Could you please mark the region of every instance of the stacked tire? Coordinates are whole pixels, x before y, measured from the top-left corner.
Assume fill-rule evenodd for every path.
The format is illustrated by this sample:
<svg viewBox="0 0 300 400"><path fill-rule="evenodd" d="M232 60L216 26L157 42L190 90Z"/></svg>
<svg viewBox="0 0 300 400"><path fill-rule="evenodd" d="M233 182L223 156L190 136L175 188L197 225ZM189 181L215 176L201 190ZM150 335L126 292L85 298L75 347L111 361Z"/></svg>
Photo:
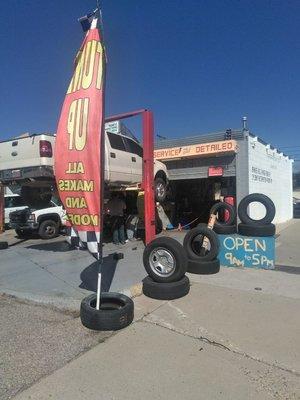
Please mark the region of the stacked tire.
<svg viewBox="0 0 300 400"><path fill-rule="evenodd" d="M217 216L216 222L215 220L214 231L218 234L232 234L236 233L236 209L232 205L225 202L219 202L215 204L214 204L210 211L210 214L214 214L218 216L220 212L225 211L227 211L229 216L227 220L226 221L222 221Z"/></svg>
<svg viewBox="0 0 300 400"><path fill-rule="evenodd" d="M188 264L188 259L183 247L177 240L169 237L159 237L150 242L144 249L143 258L143 264L148 275L143 281L143 294L151 298L163 300L173 300L184 296L188 294L190 289L190 283L188 277L184 274L187 272Z"/></svg>
<svg viewBox="0 0 300 400"><path fill-rule="evenodd" d="M241 222L238 226L238 234L245 236L258 236L256 237L274 236L276 231L275 226L272 222L275 216L276 211L275 206L272 200L267 196L263 194L258 193L254 193L249 195L242 199L238 207L238 215ZM253 219L250 217L248 209L250 204L256 202L263 204L266 210L266 213L264 217L260 219Z"/></svg>
<svg viewBox="0 0 300 400"><path fill-rule="evenodd" d="M206 224L199 224L198 226L190 230L186 235L184 239L183 246L186 252L188 259L188 266L187 271L191 273L198 274L214 274L219 272L220 268L220 262L218 258L217 258L219 250L219 240L217 234L213 230L208 228ZM208 248L203 247L204 240L208 240L209 244Z"/></svg>

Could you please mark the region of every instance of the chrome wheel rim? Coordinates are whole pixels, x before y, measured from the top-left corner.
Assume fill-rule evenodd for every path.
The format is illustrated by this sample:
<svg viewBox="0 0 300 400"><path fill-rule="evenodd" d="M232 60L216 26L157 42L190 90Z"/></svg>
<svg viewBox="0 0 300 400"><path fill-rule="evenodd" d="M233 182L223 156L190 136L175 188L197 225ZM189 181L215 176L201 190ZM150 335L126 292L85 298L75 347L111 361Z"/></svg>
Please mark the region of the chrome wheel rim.
<svg viewBox="0 0 300 400"><path fill-rule="evenodd" d="M151 270L157 275L161 277L167 277L171 276L174 272L176 267L176 261L172 253L168 250L164 248L160 247L159 248L155 248L150 254L149 261Z"/></svg>
<svg viewBox="0 0 300 400"><path fill-rule="evenodd" d="M161 183L159 183L156 187L156 192L159 197L160 197L164 196L165 190L165 186Z"/></svg>
<svg viewBox="0 0 300 400"><path fill-rule="evenodd" d="M47 226L46 229L46 233L49 235L51 235L55 233L55 228L52 226Z"/></svg>

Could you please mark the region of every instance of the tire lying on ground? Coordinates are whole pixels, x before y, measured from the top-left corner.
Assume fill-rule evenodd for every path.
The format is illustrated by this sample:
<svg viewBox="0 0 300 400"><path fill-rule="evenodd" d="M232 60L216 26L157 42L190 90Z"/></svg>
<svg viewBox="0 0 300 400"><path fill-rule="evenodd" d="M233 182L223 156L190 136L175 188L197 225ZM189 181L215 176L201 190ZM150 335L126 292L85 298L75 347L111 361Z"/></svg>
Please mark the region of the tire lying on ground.
<svg viewBox="0 0 300 400"><path fill-rule="evenodd" d="M276 228L274 224L269 224L263 225L259 224L255 225L251 225L240 223L238 226L238 232L240 235L247 236L255 236L259 237L268 236L274 236L276 231Z"/></svg>
<svg viewBox="0 0 300 400"><path fill-rule="evenodd" d="M216 214L221 210L227 210L229 214L229 217L227 221L222 222L217 219L216 219L215 223L215 227L220 226L220 227L229 226L233 224L234 224L236 217L236 208L231 205L227 203L223 202L219 202L215 204L211 207L210 214Z"/></svg>
<svg viewBox="0 0 300 400"><path fill-rule="evenodd" d="M267 196L263 194L257 193L253 193L243 198L239 204L238 209L238 214L241 221L244 224L257 226L258 224L265 225L270 224L273 220L275 216L276 211L275 206L272 200ZM264 205L266 209L266 215L262 218L258 220L253 219L249 216L248 211L248 205L253 202L258 202Z"/></svg>
<svg viewBox="0 0 300 400"><path fill-rule="evenodd" d="M213 229L217 234L233 234L237 232L237 230L236 225L215 225Z"/></svg>
<svg viewBox="0 0 300 400"><path fill-rule="evenodd" d="M128 326L133 321L134 315L134 303L130 298L122 294L110 292L112 293L101 293L100 310L96 309L97 294L93 294L83 299L81 303L80 314L81 321L84 326L92 330L103 331L114 331L122 329Z"/></svg>
<svg viewBox="0 0 300 400"><path fill-rule="evenodd" d="M186 251L188 259L199 261L209 261L213 260L217 257L219 249L219 242L218 237L215 232L210 229L204 224L199 224L198 226L192 229L185 235L184 239L183 246ZM210 249L204 253L202 252L201 248L204 236L208 238L210 243Z"/></svg>
<svg viewBox="0 0 300 400"><path fill-rule="evenodd" d="M195 274L215 274L219 272L220 270L220 263L219 259L213 259L215 260L205 262L201 261L189 260L188 265L188 272Z"/></svg>
<svg viewBox="0 0 300 400"><path fill-rule="evenodd" d="M151 298L162 300L171 300L175 299L180 298L188 294L190 289L190 283L188 277L186 276L175 282L161 283L156 282L149 276L145 278L144 277L142 290L144 295Z"/></svg>
<svg viewBox="0 0 300 400"><path fill-rule="evenodd" d="M157 282L172 282L180 280L183 277L187 270L187 264L188 262L186 254L181 244L175 239L168 237L159 237L150 242L145 248L143 254L143 263L146 271L153 280Z"/></svg>
<svg viewBox="0 0 300 400"><path fill-rule="evenodd" d="M0 241L0 250L3 250L8 248L8 242L6 242L2 241L1 243Z"/></svg>

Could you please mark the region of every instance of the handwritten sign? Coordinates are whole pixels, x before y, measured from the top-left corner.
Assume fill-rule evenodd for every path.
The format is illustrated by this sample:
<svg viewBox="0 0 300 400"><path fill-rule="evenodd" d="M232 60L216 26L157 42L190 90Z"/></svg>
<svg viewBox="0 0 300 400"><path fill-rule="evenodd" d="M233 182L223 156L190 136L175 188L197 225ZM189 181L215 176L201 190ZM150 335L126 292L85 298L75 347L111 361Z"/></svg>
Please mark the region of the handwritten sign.
<svg viewBox="0 0 300 400"><path fill-rule="evenodd" d="M233 235L219 235L220 247L219 255L218 257L222 266L231 267L260 268L263 269L274 269L275 263L275 237L248 237L235 234Z"/></svg>

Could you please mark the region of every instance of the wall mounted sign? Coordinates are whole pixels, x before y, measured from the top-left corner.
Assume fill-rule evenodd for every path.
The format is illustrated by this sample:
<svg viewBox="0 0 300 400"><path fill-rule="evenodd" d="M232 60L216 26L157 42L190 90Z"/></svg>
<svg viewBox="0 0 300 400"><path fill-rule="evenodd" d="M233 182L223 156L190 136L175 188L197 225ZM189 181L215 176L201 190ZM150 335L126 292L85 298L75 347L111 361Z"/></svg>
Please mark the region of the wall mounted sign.
<svg viewBox="0 0 300 400"><path fill-rule="evenodd" d="M223 176L223 167L209 167L208 170L208 176L210 177Z"/></svg>
<svg viewBox="0 0 300 400"><path fill-rule="evenodd" d="M263 269L274 269L275 265L275 237L248 237L235 234L233 235L218 235L220 242L220 249L218 257L222 266L231 267L260 268Z"/></svg>
<svg viewBox="0 0 300 400"><path fill-rule="evenodd" d="M210 155L222 153L235 152L237 151L237 142L234 140L225 140L227 141L222 141L192 145L185 146L179 147L175 147L162 149L158 149L154 151L154 158L161 160L170 160L176 158L191 157L195 157L205 155Z"/></svg>

